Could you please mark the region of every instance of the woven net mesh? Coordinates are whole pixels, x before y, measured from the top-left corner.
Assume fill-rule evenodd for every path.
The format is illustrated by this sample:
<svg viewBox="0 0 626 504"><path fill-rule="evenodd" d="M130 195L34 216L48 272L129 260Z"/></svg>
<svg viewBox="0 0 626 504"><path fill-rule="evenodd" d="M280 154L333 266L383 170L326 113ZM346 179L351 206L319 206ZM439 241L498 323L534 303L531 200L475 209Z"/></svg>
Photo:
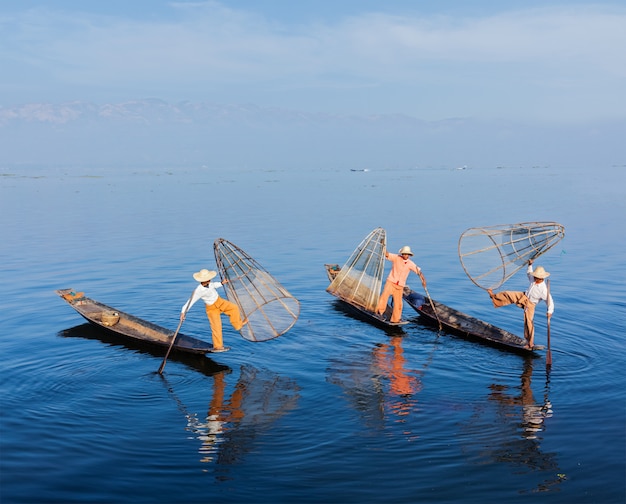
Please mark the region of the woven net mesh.
<svg viewBox="0 0 626 504"><path fill-rule="evenodd" d="M244 251L228 241L221 238L214 242L214 250L216 261L221 277L229 281L224 286L228 299L237 304L243 317L248 319L248 323L241 330L241 336L250 341L265 341L280 336L286 332L294 325L298 318L300 309L300 302L294 297L266 270Z"/></svg>
<svg viewBox="0 0 626 504"><path fill-rule="evenodd" d="M465 272L472 282L483 289L495 289L501 286L520 269L526 265L530 259L535 259L553 247L563 238L565 233L564 226L555 222L526 222L522 223L472 228L468 229L461 234L458 245L459 258Z"/></svg>
<svg viewBox="0 0 626 504"><path fill-rule="evenodd" d="M371 312L375 312L381 289L384 270L384 253L386 245L386 231L382 228L377 228L370 232L367 236L359 245L326 290L333 295L352 304Z"/></svg>

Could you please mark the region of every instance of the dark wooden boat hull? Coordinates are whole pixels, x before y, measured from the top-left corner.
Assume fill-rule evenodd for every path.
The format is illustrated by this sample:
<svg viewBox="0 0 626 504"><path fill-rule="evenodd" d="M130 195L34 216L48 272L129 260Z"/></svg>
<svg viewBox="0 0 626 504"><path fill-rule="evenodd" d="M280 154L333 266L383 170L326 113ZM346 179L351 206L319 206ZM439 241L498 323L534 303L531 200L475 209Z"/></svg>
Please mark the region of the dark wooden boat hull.
<svg viewBox="0 0 626 504"><path fill-rule="evenodd" d="M452 333L466 338L522 353L531 353L535 350L542 350L543 346L535 346L533 350L525 348L526 340L498 327L468 315L436 301L432 300L436 313L430 304L430 300L406 287L404 294L404 300L424 318L430 323L438 326L440 321L443 328Z"/></svg>
<svg viewBox="0 0 626 504"><path fill-rule="evenodd" d="M84 294L70 289L64 289L54 291L91 324L110 333L138 342L167 349L175 332L121 311L84 296ZM193 354L205 354L213 351L212 346L203 341L179 332L171 351L183 352Z"/></svg>
<svg viewBox="0 0 626 504"><path fill-rule="evenodd" d="M409 321L403 320L397 323L390 322L392 311L392 309L389 305L382 316L354 304L349 301L338 296L336 296L337 298L347 310L349 312L361 319L382 327L390 329L398 329L407 324ZM331 282L340 270L339 264L325 264L325 267L329 281Z"/></svg>

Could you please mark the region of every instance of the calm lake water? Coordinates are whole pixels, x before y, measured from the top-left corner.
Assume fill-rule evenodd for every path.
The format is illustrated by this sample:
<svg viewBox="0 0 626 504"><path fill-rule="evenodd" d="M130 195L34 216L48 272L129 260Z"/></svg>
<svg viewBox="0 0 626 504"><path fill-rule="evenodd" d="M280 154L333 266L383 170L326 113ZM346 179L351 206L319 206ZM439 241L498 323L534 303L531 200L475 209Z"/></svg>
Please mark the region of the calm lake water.
<svg viewBox="0 0 626 504"><path fill-rule="evenodd" d="M461 502L623 503L626 499L626 351L626 167L478 167L466 169L374 169L362 173L340 168L304 170L172 168L105 169L7 168L0 178L2 335L0 500L4 503L218 502L223 503L368 503ZM494 310L486 293L469 281L458 260L457 241L465 228L525 221L555 221L565 225L566 238L536 262L549 270L556 311L551 323L553 366L548 373L543 352L531 359L436 331L405 304L404 313L410 322L401 333L390 333L345 314L328 293L324 262L343 263L361 240L375 227L385 227L390 249L411 245L434 299L520 335L523 315L515 306ZM262 344L247 342L225 322L225 341L232 351L201 359L169 359L162 377L156 373L164 355L121 343L92 328L53 292L66 287L165 327L176 329L180 308L196 284L190 275L201 268L215 268L212 244L220 236L243 248L301 301L301 316L290 333ZM200 305L191 309L182 331L210 342L208 322ZM538 344L546 344L546 321L541 308L536 315ZM517 290L526 288L526 276L519 272L505 286ZM420 291L420 281L413 275L410 284Z"/></svg>

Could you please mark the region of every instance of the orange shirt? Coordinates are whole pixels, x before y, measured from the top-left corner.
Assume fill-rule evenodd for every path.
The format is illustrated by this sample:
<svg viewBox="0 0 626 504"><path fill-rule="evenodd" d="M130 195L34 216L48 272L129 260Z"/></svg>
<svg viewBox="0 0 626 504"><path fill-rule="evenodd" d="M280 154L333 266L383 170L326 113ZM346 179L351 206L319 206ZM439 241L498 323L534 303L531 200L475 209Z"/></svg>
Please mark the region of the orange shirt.
<svg viewBox="0 0 626 504"><path fill-rule="evenodd" d="M421 270L411 259L404 260L399 254L387 253L386 257L392 264L392 268L387 280L403 287L406 285L406 281L409 274L412 271L418 274Z"/></svg>

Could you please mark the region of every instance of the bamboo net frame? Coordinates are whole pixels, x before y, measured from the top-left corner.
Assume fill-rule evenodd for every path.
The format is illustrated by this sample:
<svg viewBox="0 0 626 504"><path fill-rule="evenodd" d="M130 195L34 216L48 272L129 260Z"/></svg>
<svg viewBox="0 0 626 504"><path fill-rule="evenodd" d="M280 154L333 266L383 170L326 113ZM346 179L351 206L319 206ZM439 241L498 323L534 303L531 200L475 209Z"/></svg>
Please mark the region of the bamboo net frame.
<svg viewBox="0 0 626 504"><path fill-rule="evenodd" d="M486 290L499 288L520 269L526 265L530 259L534 260L555 246L565 235L564 225L554 222L521 222L523 223L470 228L461 234L458 244L458 255L464 271L474 284Z"/></svg>
<svg viewBox="0 0 626 504"><path fill-rule="evenodd" d="M218 269L222 278L229 280L224 286L228 299L238 305L242 316L248 319L248 323L242 327L241 334L244 339L255 342L264 341L275 338L287 332L295 323L299 317L300 307L299 301L293 296L264 268L244 251L225 239L219 238L214 243L214 252Z"/></svg>
<svg viewBox="0 0 626 504"><path fill-rule="evenodd" d="M379 299L384 271L384 256L386 245L386 233L384 229L379 227L370 232L359 245L326 290L331 294L351 304L370 312L375 312Z"/></svg>

